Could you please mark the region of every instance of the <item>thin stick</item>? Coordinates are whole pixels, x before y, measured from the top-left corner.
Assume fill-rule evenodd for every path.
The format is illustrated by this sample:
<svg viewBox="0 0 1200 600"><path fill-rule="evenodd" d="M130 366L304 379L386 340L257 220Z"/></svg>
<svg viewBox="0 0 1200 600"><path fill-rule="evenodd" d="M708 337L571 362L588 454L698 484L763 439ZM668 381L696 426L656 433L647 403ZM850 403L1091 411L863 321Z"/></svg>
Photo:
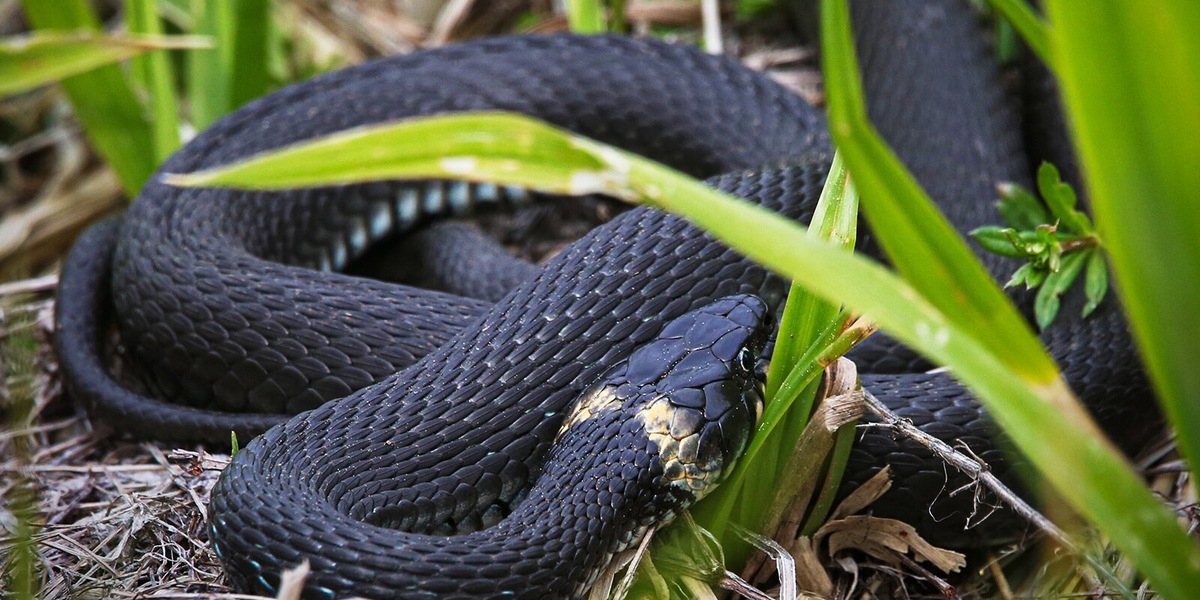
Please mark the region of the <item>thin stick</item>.
<svg viewBox="0 0 1200 600"><path fill-rule="evenodd" d="M721 34L721 29L720 6L719 0L702 0L701 4L704 42L705 51L711 54L723 54L723 42Z"/></svg>
<svg viewBox="0 0 1200 600"><path fill-rule="evenodd" d="M991 471L987 464L977 457L972 457L919 429L910 422L894 413L872 394L864 390L866 407L881 419L883 423L862 423L859 427L880 427L892 430L918 443L947 464L958 469L990 490L1004 503L1073 554L1080 557L1106 581L1120 592L1128 592L1127 588L1103 565L1071 541L1067 534L1000 481Z"/></svg>
<svg viewBox="0 0 1200 600"><path fill-rule="evenodd" d="M58 275L48 275L41 277L16 281L0 284L0 296L5 296L22 293L42 292L54 288L58 282Z"/></svg>
<svg viewBox="0 0 1200 600"><path fill-rule="evenodd" d="M946 463L958 469L990 490L999 498L1036 527L1043 531L1064 547L1073 551L1077 549L1064 532L999 480L982 460L970 456L955 449L946 443L917 428L909 421L897 415L889 409L872 394L864 390L866 406L881 419L883 423L864 423L859 427L881 427L895 431L916 442Z"/></svg>

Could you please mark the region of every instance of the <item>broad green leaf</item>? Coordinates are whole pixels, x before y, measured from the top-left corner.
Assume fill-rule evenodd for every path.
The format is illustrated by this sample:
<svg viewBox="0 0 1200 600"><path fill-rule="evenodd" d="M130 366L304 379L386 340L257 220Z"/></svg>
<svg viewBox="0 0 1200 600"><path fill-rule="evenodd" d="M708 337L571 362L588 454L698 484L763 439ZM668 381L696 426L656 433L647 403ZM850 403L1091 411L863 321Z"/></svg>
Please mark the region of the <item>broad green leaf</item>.
<svg viewBox="0 0 1200 600"><path fill-rule="evenodd" d="M1113 267L1115 282L1131 323L1133 334L1163 407L1173 425L1182 455L1194 465L1200 456L1200 370L1195 367L1195 343L1200 337L1200 213L1196 204L1200 186L1200 74L1200 4L1191 0L1094 1L1048 0L1045 5L1054 32L1051 47L1083 171L1088 175L1088 188L1096 223ZM1137 536L1127 542L1114 533L1112 542L1126 550L1164 596L1178 598L1193 596L1200 585L1185 586L1175 577L1200 571L1200 563L1177 547L1166 548L1154 537Z"/></svg>

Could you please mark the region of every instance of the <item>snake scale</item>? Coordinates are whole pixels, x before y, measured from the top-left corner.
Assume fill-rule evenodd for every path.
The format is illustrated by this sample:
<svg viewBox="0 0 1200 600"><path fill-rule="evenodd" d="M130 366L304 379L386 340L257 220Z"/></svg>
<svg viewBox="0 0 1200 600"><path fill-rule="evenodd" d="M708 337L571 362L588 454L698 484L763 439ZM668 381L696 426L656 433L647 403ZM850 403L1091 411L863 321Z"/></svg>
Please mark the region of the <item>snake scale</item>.
<svg viewBox="0 0 1200 600"><path fill-rule="evenodd" d="M677 217L640 207L620 214L500 291L496 302L338 274L374 243L470 208L528 202L522 190L444 182L393 182L273 193L174 188L154 179L122 218L97 225L80 238L67 261L59 290L56 347L70 391L124 431L144 438L227 442L230 431L257 437L237 454L212 495L210 534L237 587L270 592L282 568L309 560L308 596L549 598L577 596L603 566L642 531L678 513L730 467L753 420L758 388L749 369L787 285ZM484 109L513 110L659 160L797 220L810 217L831 156L821 114L791 93L733 60L662 42L614 37L545 36L491 39L365 63L280 90L219 121L167 161L162 172L190 172L349 127L425 115ZM872 120L954 223L963 231L994 220L993 183L1030 179L1016 117L970 8L955 0L914 3L855 1L852 6ZM1006 512L964 530L978 515L970 499L945 493L965 483L913 445L871 428L856 442L843 488L850 489L889 463L896 483L875 512L907 520L936 542L972 546L1021 532ZM1013 466L981 408L947 373L933 372L910 352L881 338L856 352L865 387L930 434L967 445L1009 480ZM1109 429L1137 429L1152 399L1114 300L1088 321L1068 316L1042 335L1075 389ZM115 320L131 364L153 396L119 386L100 359L108 322ZM997 277L1013 267L983 257Z"/></svg>

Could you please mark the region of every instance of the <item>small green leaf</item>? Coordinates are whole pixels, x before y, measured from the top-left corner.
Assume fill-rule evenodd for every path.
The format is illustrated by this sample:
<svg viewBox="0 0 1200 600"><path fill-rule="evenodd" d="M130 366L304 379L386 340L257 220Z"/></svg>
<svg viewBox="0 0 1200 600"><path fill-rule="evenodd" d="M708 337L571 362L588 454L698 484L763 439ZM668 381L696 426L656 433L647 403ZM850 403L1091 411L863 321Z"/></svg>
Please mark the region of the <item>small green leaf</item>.
<svg viewBox="0 0 1200 600"><path fill-rule="evenodd" d="M1039 290L1035 298L1035 316L1039 329L1043 330L1049 326L1057 314L1060 307L1060 301L1058 295L1055 291L1058 281L1061 277L1061 272L1053 272L1046 276L1044 284Z"/></svg>
<svg viewBox="0 0 1200 600"><path fill-rule="evenodd" d="M996 187L1000 197L997 206L1003 218L1011 227L1021 230L1033 230L1039 225L1050 223L1052 218L1045 205L1028 190L1018 184L1010 182L1003 182Z"/></svg>
<svg viewBox="0 0 1200 600"><path fill-rule="evenodd" d="M1040 328L1044 329L1052 322L1060 307L1059 296L1070 288L1081 272L1087 258L1087 253L1075 252L1062 256L1061 267L1058 271L1052 271L1046 277L1044 282L1035 299L1035 317Z"/></svg>
<svg viewBox="0 0 1200 600"><path fill-rule="evenodd" d="M1060 294L1068 290L1078 277L1087 261L1087 253L1081 252L1076 252L1063 255L1061 263L1061 277L1056 291Z"/></svg>
<svg viewBox="0 0 1200 600"><path fill-rule="evenodd" d="M1052 164L1045 162L1039 168L1037 176L1039 189L1043 198L1053 214L1065 228L1075 233L1084 234L1092 233L1092 227L1089 219L1082 213L1075 209L1077 198L1073 188L1069 185L1062 182L1058 171Z"/></svg>
<svg viewBox="0 0 1200 600"><path fill-rule="evenodd" d="M1047 268L1052 272L1059 272L1062 268L1062 259L1063 255L1061 245L1054 243L1049 246L1048 256L1046 262Z"/></svg>
<svg viewBox="0 0 1200 600"><path fill-rule="evenodd" d="M231 431L231 456L236 455L239 450L239 445L237 436L236 432Z"/></svg>
<svg viewBox="0 0 1200 600"><path fill-rule="evenodd" d="M1005 288L1014 287L1022 283L1026 282L1032 271L1032 265L1028 263L1024 264L1015 271L1009 281L1005 284Z"/></svg>
<svg viewBox="0 0 1200 600"><path fill-rule="evenodd" d="M1004 228L989 225L977 228L969 233L981 247L993 253L1013 258L1025 258L1027 254L1012 228Z"/></svg>
<svg viewBox="0 0 1200 600"><path fill-rule="evenodd" d="M1107 267L1103 253L1098 247L1088 251L1087 269L1085 276L1085 290L1087 301L1082 311L1082 315L1085 319L1096 309L1103 300L1108 290L1108 280Z"/></svg>
<svg viewBox="0 0 1200 600"><path fill-rule="evenodd" d="M1039 225L1034 233L1039 241L1039 251L1031 258L1036 265L1043 266L1056 273L1061 267L1061 261L1062 249L1056 236L1057 227L1053 225Z"/></svg>
<svg viewBox="0 0 1200 600"><path fill-rule="evenodd" d="M1037 268L1030 264L1031 269L1026 279L1026 283L1027 289L1032 289L1036 288L1044 283L1050 271L1043 268Z"/></svg>
<svg viewBox="0 0 1200 600"><path fill-rule="evenodd" d="M1056 167L1052 164L1048 162L1043 162L1039 167L1037 174L1037 182L1040 194L1047 204L1053 207L1050 203L1052 198L1055 198L1062 193L1062 184L1060 175ZM1068 196L1064 196L1061 200L1061 205L1070 209L1074 208L1076 199L1073 193Z"/></svg>

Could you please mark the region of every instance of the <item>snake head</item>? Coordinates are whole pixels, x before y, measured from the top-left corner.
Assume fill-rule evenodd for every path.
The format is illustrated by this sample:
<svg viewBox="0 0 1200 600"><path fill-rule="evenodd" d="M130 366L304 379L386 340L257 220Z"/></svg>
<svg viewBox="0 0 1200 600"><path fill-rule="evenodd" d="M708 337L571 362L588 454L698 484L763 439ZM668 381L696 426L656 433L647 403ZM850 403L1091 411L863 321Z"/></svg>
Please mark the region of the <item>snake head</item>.
<svg viewBox="0 0 1200 600"><path fill-rule="evenodd" d="M766 305L756 296L738 295L723 298L671 321L654 341L631 354L627 376L630 382L644 389L653 385L653 397L636 411L646 433L657 447L663 464L665 482L690 502L703 497L729 473L744 449L762 411L763 391L761 372L756 367L767 339L771 322Z"/></svg>
<svg viewBox="0 0 1200 600"><path fill-rule="evenodd" d="M757 364L768 337L771 322L766 304L754 295L725 297L669 321L655 339L635 349L624 362L617 364L580 396L560 429L556 446L560 460L579 460L561 470L579 472L594 468L582 455L621 471L620 463L629 459L631 449L639 449L653 465L652 481L645 488L651 517L667 520L712 490L732 469L743 450L762 410L763 382Z"/></svg>

